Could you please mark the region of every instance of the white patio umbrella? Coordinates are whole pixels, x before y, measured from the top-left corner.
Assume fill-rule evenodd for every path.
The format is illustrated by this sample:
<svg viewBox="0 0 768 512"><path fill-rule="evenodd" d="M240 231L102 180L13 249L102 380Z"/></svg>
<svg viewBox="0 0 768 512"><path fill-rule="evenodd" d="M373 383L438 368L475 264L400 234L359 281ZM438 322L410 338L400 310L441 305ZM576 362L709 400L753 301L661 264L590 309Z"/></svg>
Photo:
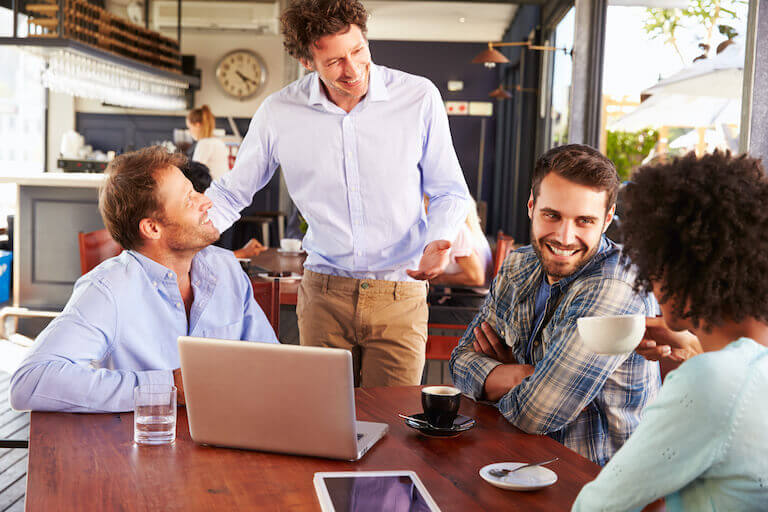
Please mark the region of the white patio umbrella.
<svg viewBox="0 0 768 512"><path fill-rule="evenodd" d="M684 69L659 82L642 93L648 95L671 94L682 94L694 96L709 96L736 99L740 99L742 94L743 72L745 57L744 46L739 43L733 43L728 46L720 53L708 58L697 61Z"/></svg>
<svg viewBox="0 0 768 512"><path fill-rule="evenodd" d="M737 124L740 119L740 99L721 98L708 96L694 96L664 93L653 95L641 104L633 111L608 124L608 130L635 132L646 128L667 126L680 127L709 127L720 124Z"/></svg>

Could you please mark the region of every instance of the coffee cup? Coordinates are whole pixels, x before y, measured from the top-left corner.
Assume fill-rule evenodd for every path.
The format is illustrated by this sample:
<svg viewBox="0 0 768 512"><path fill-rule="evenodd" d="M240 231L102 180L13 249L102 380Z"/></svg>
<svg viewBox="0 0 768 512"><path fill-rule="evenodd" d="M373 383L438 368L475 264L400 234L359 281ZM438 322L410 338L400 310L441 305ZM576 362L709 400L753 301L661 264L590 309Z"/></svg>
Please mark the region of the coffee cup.
<svg viewBox="0 0 768 512"><path fill-rule="evenodd" d="M302 241L299 239L283 238L280 242L280 246L283 251L290 252L299 252L301 249L301 245Z"/></svg>
<svg viewBox="0 0 768 512"><path fill-rule="evenodd" d="M627 354L633 351L642 340L645 332L645 315L617 315L619 316L582 317L577 320L577 328L583 344L592 352L605 355L616 355Z"/></svg>
<svg viewBox="0 0 768 512"><path fill-rule="evenodd" d="M422 389L422 404L426 420L432 426L438 428L451 428L458 414L461 396L461 391L455 387L449 386L430 386Z"/></svg>

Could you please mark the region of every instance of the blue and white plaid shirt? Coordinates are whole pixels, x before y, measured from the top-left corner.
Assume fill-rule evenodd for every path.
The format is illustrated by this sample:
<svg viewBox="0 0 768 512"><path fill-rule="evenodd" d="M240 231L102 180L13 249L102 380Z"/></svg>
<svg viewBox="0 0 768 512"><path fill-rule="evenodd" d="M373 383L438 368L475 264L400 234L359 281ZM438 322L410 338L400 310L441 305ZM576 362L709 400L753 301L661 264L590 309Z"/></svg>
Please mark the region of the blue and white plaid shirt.
<svg viewBox="0 0 768 512"><path fill-rule="evenodd" d="M512 389L496 404L502 414L514 425L528 433L547 435L600 465L604 465L629 437L640 421L643 408L655 399L660 387L659 363L647 361L635 352L620 356L595 355L584 347L578 335L576 322L579 317L636 314L655 316L659 307L652 293L644 297L633 291L634 274L620 263L620 247L603 236L597 253L590 262L576 273L553 284L541 324L528 354L527 345L532 334L536 293L543 277L541 263L530 245L510 254L491 286L491 291L481 309L452 353L450 368L454 382L461 390L477 399L482 398L486 377L501 362L473 351L474 328L485 320L512 349L518 363L534 365L535 372Z"/></svg>

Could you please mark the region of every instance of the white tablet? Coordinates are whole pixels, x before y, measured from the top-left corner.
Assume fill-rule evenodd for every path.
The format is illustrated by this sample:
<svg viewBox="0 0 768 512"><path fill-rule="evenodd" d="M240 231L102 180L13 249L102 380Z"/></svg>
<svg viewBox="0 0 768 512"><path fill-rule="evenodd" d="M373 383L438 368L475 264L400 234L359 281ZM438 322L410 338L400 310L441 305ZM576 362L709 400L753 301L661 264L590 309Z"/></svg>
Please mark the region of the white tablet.
<svg viewBox="0 0 768 512"><path fill-rule="evenodd" d="M414 471L365 471L363 472L323 472L315 473L313 480L317 495L323 512L369 512L373 510L379 510L387 512L440 512L439 508Z"/></svg>

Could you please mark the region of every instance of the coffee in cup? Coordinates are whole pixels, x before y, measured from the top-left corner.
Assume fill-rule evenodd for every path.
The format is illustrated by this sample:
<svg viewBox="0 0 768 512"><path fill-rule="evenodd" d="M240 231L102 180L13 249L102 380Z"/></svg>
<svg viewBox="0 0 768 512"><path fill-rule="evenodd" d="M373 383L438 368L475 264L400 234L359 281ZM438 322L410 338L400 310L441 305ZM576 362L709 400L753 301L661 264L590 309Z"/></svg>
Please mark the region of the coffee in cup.
<svg viewBox="0 0 768 512"><path fill-rule="evenodd" d="M430 386L422 389L422 404L425 417L430 425L439 428L451 428L458 414L461 396L461 391L455 387L449 386Z"/></svg>

